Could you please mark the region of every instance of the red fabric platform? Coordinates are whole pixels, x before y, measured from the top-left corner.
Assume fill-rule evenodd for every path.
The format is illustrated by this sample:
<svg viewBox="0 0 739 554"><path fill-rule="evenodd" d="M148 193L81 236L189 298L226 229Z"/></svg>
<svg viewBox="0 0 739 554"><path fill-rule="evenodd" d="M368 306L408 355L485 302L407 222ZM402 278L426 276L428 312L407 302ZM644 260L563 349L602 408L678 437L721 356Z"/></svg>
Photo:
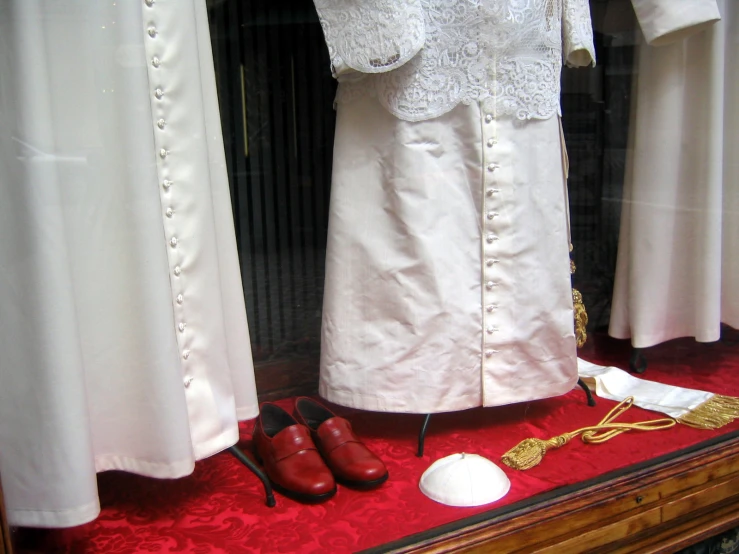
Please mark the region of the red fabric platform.
<svg viewBox="0 0 739 554"><path fill-rule="evenodd" d="M501 455L526 437L547 438L598 422L616 403L598 398L596 408L587 407L584 394L579 388L562 397L506 407L479 409L433 416L427 433L425 457L417 458L415 453L422 416L356 412L337 408L337 412L348 417L361 437L387 464L391 478L376 491L360 492L340 487L336 496L324 504L305 506L277 494L277 507L266 508L261 483L229 453L222 453L197 464L193 476L168 482L117 472L98 475L102 512L97 521L71 530L21 530L16 533L18 552L120 553L151 552L223 553L228 554L266 552L356 552L419 532L660 456L739 429L739 421L716 431L697 430L680 425L668 430L645 433L629 432L601 445L586 445L576 439L559 450L549 452L540 465L523 473L500 464ZM648 350L649 367L643 378L739 397L739 332L728 330L722 342L701 345L691 340L677 340ZM421 494L417 486L421 474L434 460L458 452L478 453L501 465L512 482L510 493L499 502L478 508L453 508L435 503ZM629 343L598 336L580 353L583 358L604 365L627 366ZM622 420L637 421L656 418L660 415L633 407ZM250 423L242 424L242 448L250 453Z"/></svg>

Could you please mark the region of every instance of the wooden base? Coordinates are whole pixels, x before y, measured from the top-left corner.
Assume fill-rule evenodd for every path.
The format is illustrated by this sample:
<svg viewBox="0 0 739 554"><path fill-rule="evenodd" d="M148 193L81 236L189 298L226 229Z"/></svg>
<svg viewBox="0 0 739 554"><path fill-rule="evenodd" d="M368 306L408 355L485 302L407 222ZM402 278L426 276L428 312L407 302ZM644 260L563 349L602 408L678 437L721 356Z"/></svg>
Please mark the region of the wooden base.
<svg viewBox="0 0 739 554"><path fill-rule="evenodd" d="M739 525L739 431L729 435L583 483L557 490L498 510L494 510L365 552L433 552L557 553L640 553L673 552Z"/></svg>

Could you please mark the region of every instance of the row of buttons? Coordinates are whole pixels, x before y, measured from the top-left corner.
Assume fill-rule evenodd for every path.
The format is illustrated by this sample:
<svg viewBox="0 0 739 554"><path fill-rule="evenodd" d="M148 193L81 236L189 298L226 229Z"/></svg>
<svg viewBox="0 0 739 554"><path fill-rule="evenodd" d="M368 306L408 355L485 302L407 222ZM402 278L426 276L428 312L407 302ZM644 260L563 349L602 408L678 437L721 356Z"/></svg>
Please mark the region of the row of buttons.
<svg viewBox="0 0 739 554"><path fill-rule="evenodd" d="M159 35L159 31L153 23L150 23L146 30L147 34L151 40L155 40ZM171 179L163 179L161 185L165 195L168 195L174 183ZM161 101L165 97L165 92L160 86L154 89L153 95L157 101ZM158 56L154 55L151 59L151 66L155 69L159 69L162 65L162 61ZM161 131L165 130L167 126L167 121L160 117L155 122L156 127ZM169 244L172 249L177 249L180 244L179 239L174 235L169 238ZM167 148L161 147L158 154L161 160L165 160L170 156L170 152ZM168 206L164 213L167 218L171 220L175 215L175 211L172 206ZM178 332L183 333L187 330L187 322L181 321L177 325ZM182 267L178 264L173 267L174 276L179 278L182 273ZM189 388L193 380L193 376L186 376L183 381L185 388ZM178 293L176 297L176 303L181 306L185 299L183 293ZM181 354L183 359L187 360L191 353L189 349L184 349ZM149 8L153 8L156 0L144 0L145 5Z"/></svg>
<svg viewBox="0 0 739 554"><path fill-rule="evenodd" d="M485 332L487 336L491 336L499 330L492 320L492 316L498 307L497 303L492 301L493 290L499 285L492 277L492 270L498 261L491 250L499 239L493 228L493 224L499 214L492 206L486 205L485 212L485 241L487 245L484 249L485 265L488 269L485 273L487 278L484 285L485 289L483 293L486 313L483 317L485 321ZM493 161L486 161L486 169L487 173L486 180L486 195L488 199L485 204L491 203L492 199L501 190L493 186L493 174L500 169L500 165ZM484 126L484 134L488 135L494 119L493 114L486 114L484 120L487 125ZM489 138L484 142L488 150L494 148L498 141L494 138ZM484 353L486 358L490 358L499 351L492 348L486 348ZM488 151L485 151L485 158L489 158Z"/></svg>

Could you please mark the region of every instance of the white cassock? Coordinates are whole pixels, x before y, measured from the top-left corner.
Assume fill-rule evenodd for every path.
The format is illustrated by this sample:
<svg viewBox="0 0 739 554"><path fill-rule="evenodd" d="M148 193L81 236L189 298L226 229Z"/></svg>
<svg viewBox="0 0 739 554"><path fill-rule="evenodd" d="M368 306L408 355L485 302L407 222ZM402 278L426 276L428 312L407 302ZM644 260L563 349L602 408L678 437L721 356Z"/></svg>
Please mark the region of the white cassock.
<svg viewBox="0 0 739 554"><path fill-rule="evenodd" d="M632 0L646 43L638 47L618 255L609 334L617 338L630 338L634 347L646 347L679 337L689 336L703 342L719 340L721 321L739 328L739 4L734 0L681 0L679 11L674 0Z"/></svg>
<svg viewBox="0 0 739 554"><path fill-rule="evenodd" d="M2 0L0 8L0 359L0 473L11 525L67 527L92 520L99 512L95 472L117 469L155 477L172 478L191 474L195 461L229 447L238 440L237 420L255 417L258 409L234 232L204 0L91 2L70 0Z"/></svg>
<svg viewBox="0 0 739 554"><path fill-rule="evenodd" d="M320 395L337 404L376 411L431 413L527 401L566 393L576 384L577 372L569 264L565 150L559 118L560 74L563 60L572 65L588 65L594 61L590 15L587 0L458 0L350 1L315 0L339 86L323 318Z"/></svg>

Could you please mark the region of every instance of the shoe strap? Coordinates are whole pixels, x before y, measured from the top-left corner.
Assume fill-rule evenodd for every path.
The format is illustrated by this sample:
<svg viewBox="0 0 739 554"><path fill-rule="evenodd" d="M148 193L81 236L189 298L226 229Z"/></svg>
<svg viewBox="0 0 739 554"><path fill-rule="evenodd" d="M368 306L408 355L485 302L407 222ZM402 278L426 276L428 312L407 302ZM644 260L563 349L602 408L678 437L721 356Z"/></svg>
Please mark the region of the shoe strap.
<svg viewBox="0 0 739 554"><path fill-rule="evenodd" d="M274 460L279 461L302 451L309 450L317 450L317 449L310 435L308 428L300 424L296 424L288 427L276 434L272 439L271 444Z"/></svg>
<svg viewBox="0 0 739 554"><path fill-rule="evenodd" d="M352 431L351 425L346 419L339 417L333 417L323 422L318 428L317 433L324 453L328 454L340 446L349 442L361 442Z"/></svg>

